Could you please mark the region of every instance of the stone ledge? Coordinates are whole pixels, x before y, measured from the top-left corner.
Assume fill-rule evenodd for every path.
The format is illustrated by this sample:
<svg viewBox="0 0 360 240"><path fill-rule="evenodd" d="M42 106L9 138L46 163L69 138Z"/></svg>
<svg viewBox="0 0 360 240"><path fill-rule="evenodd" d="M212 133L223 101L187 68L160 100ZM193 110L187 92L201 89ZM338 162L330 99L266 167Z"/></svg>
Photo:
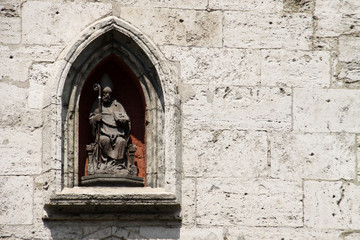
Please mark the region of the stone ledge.
<svg viewBox="0 0 360 240"><path fill-rule="evenodd" d="M50 198L50 202L45 205L45 209L48 215L43 217L43 221L76 220L125 220L148 221L152 220L181 221L180 213L180 203L176 201L176 196L172 193L167 192L163 189L145 188L138 188L88 187L76 187L65 189L60 193Z"/></svg>

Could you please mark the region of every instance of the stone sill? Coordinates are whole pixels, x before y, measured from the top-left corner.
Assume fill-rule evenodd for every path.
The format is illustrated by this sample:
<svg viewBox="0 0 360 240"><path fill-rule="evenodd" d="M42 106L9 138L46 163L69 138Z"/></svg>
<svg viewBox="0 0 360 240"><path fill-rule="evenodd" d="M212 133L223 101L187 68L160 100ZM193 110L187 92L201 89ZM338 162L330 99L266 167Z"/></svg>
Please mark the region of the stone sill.
<svg viewBox="0 0 360 240"><path fill-rule="evenodd" d="M52 197L49 203L44 205L48 215L43 217L44 220L128 220L165 220L182 221L179 215L180 209L180 203L178 203L174 194L167 192L163 189L157 188L151 188L103 187L76 187L65 189L60 193Z"/></svg>

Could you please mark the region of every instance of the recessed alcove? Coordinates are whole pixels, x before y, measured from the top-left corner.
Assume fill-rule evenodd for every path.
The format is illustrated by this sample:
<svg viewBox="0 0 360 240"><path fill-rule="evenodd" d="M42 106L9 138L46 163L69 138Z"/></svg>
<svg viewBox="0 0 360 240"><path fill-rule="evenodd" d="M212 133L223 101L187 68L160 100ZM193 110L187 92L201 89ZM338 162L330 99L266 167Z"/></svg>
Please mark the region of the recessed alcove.
<svg viewBox="0 0 360 240"><path fill-rule="evenodd" d="M56 181L56 190L45 205L48 215L43 218L47 220L56 220L67 218L73 218L74 214L85 214L89 219L94 217L87 214L111 214L113 208L116 215L124 213L132 215L131 219L136 219L140 216L151 219L158 218L181 220L179 216L180 207L179 200L181 186L180 161L180 111L177 89L177 81L174 77L160 51L144 36L136 29L121 20L114 17L107 17L88 27L72 45L65 49L59 59L59 71L50 91L56 88L56 94L50 96L49 101L48 115L57 121L45 123L45 128L52 130L52 140L47 142L48 138L44 137L43 149L51 149L49 157ZM89 112L98 93L93 90L93 84L99 81L105 72L113 80L114 88L114 96L125 108L132 122L131 142L137 145L138 150L135 154L135 159L139 171L138 175L146 179L145 187L93 187L81 186L81 177L85 175L86 155L85 146L92 142L91 131L89 125Z"/></svg>
<svg viewBox="0 0 360 240"><path fill-rule="evenodd" d="M89 113L94 102L98 97L98 92L93 90L93 85L96 83L100 83L101 78L106 74L112 79L114 85L113 96L116 99L123 105L130 118L131 126L131 130L129 143L136 145L137 149L135 153L135 161L138 171L138 176L144 178L146 183L146 138L145 134L146 122L146 115L145 117L146 105L144 95L139 81L135 75L121 59L115 55L111 54L105 58L94 68L85 81L81 91L79 103L79 167L79 180L83 176L87 175L86 167L87 163L86 160L87 158L86 145L92 142L91 128L89 122Z"/></svg>
<svg viewBox="0 0 360 240"><path fill-rule="evenodd" d="M112 29L95 39L80 53L72 64L66 80L65 87L62 96L63 103L64 141L64 155L63 182L65 186L79 186L81 177L86 174L85 167L86 152L85 146L91 142L91 133L88 121L89 113L97 94L92 88L94 83L99 81L105 73L109 74L114 83L114 96L126 109L132 122L131 139L132 143L137 145L138 150L135 154L135 160L137 164L140 176L146 178L146 186L155 187L162 187L164 175L164 149L162 145L164 130L164 100L163 91L155 67L141 48L130 38Z"/></svg>

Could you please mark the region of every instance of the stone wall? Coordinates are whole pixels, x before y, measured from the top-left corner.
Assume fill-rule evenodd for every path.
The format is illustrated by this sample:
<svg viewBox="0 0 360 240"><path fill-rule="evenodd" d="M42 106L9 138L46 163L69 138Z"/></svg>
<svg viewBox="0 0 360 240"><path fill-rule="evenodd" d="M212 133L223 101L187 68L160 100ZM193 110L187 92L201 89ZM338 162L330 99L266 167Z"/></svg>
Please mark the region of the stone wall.
<svg viewBox="0 0 360 240"><path fill-rule="evenodd" d="M0 4L0 114L0 203L0 239L118 239L277 240L328 239L354 240L360 238L360 188L358 180L360 121L356 120L360 115L360 2L355 0L134 0L62 1L2 0ZM117 17L137 29L159 49L163 57L158 64L169 65L176 78L167 80L177 89L181 100L178 106L181 112L181 128L176 129L181 147L180 166L181 190L175 190L182 209L182 223L135 221L93 220L48 222L43 220L45 214L44 205L61 185L57 180L62 171L53 171L52 165L59 159L48 149L46 139L54 134L45 127L51 119L47 117L51 107L47 104L53 93L49 90L55 82L55 73L63 52L90 25L107 17ZM165 174L176 174L172 171Z"/></svg>

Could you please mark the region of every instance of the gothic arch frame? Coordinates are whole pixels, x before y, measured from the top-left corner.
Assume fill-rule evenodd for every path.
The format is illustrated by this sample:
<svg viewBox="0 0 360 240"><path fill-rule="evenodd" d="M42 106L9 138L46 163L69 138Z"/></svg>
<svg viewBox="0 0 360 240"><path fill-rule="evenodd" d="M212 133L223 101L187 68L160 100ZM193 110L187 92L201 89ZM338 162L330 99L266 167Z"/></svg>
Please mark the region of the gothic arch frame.
<svg viewBox="0 0 360 240"><path fill-rule="evenodd" d="M115 54L123 59L139 79L144 93L147 106L146 112L149 123L146 130L147 158L147 186L154 188L163 188L179 196L181 179L180 171L181 167L180 120L180 103L178 94L177 77L173 70L156 46L137 29L122 20L115 17L108 17L94 23L82 32L76 40L65 48L55 63L52 81L48 86L48 93L45 97L43 147L44 157L43 161L44 171L52 172L56 185L55 192L59 192L63 189L78 186L77 168L78 128L78 103L82 85L90 72L100 61L110 54Z"/></svg>

